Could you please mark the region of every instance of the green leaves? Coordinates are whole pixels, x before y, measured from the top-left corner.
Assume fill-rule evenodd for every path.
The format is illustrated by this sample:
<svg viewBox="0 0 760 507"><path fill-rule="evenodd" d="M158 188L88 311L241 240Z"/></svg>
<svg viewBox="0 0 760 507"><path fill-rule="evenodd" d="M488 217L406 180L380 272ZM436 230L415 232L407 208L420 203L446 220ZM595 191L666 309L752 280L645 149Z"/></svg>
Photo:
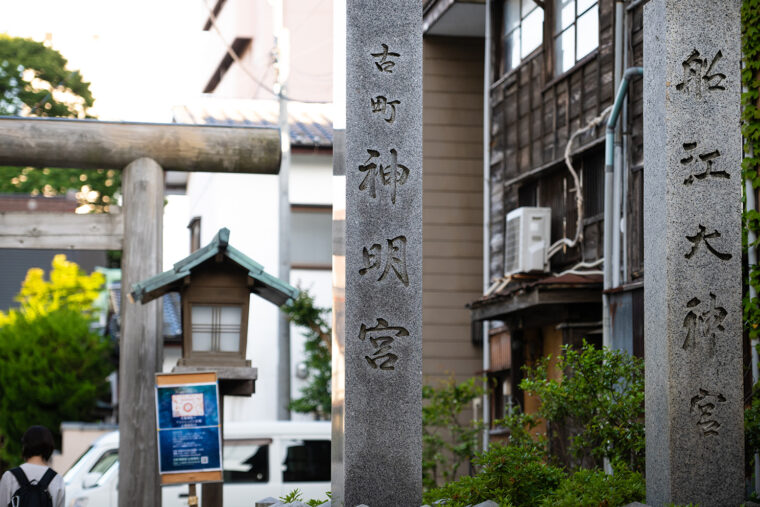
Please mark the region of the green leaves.
<svg viewBox="0 0 760 507"><path fill-rule="evenodd" d="M541 505L545 507L607 506L618 506L627 505L634 502L643 502L646 495L645 481L641 474L622 468L615 471L614 475L609 475L598 469L591 470L581 469L565 479L555 491L544 499Z"/></svg>
<svg viewBox="0 0 760 507"><path fill-rule="evenodd" d="M85 82L78 71L71 71L66 68L67 60L57 51L35 41L0 34L0 115L11 115L89 118L88 109L94 104L94 99L89 89L89 83Z"/></svg>
<svg viewBox="0 0 760 507"><path fill-rule="evenodd" d="M17 300L21 303L21 308L4 314L0 312L0 434L4 445L0 447L0 458L12 464L20 463L21 456L20 437L29 425L38 424L46 425L58 437L61 422L69 420L87 421L96 419L95 407L98 399L108 391L106 376L115 368L110 360L112 345L107 338L92 331L93 314L92 303L103 280L101 274L85 275L75 263L68 262L63 255L55 257L49 281L45 280L42 270L30 269Z"/></svg>
<svg viewBox="0 0 760 507"><path fill-rule="evenodd" d="M289 409L301 413L312 413L319 419L329 419L331 412L331 397L330 393L331 371L331 352L330 348L332 331L328 321L330 309L315 306L314 297L306 290L301 290L297 298L281 308L286 315L289 321L305 330L306 340L304 345L305 361L308 373L308 382L300 391L302 396L291 401Z"/></svg>
<svg viewBox="0 0 760 507"><path fill-rule="evenodd" d="M57 51L39 42L0 34L0 115L46 117L92 118L89 111L95 101L87 83L78 71L68 70L66 59ZM100 169L83 170L51 168L13 167L0 167L0 193L17 193L50 196L64 194L70 190L76 192L78 201L84 205L88 205L90 211L108 211L109 206L116 203L115 195L120 188L120 171Z"/></svg>
<svg viewBox="0 0 760 507"><path fill-rule="evenodd" d="M455 507L473 505L489 500L497 501L500 506L536 506L558 487L565 474L561 469L545 463L546 455L539 446L493 445L488 451L477 456L473 461L481 471L474 476L465 476L440 488L431 490L423 495L424 501L431 505L436 499L446 499L445 505Z"/></svg>
<svg viewBox="0 0 760 507"><path fill-rule="evenodd" d="M591 456L599 460L607 456L612 462L626 463L632 470L643 471L644 461L644 381L642 361L621 351L606 349L596 349L585 341L580 351L565 346L557 361L557 369L563 372L560 381L548 379L549 357L542 359L533 368L526 368L526 376L519 386L526 392L539 397L541 402L538 414L550 423L564 427L570 434L570 453L580 461L586 456Z"/></svg>
<svg viewBox="0 0 760 507"><path fill-rule="evenodd" d="M482 396L484 392L483 385L484 379L475 377L458 384L453 377L441 382L438 387L423 385L422 397L423 401L422 417L423 425L423 485L426 489L438 487L440 480L447 482L455 479L463 465L468 464L470 459L476 453L479 432L483 429L482 422L463 412L470 408L473 400Z"/></svg>

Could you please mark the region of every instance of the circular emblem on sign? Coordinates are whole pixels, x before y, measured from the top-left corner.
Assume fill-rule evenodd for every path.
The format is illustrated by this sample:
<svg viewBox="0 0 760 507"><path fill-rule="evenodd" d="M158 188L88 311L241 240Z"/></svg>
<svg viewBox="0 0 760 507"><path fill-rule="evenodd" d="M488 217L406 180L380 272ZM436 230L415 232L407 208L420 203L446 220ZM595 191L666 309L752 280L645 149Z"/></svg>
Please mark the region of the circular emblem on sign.
<svg viewBox="0 0 760 507"><path fill-rule="evenodd" d="M193 407L193 404L188 402L184 404L183 409L186 411L184 412L188 412L192 411Z"/></svg>

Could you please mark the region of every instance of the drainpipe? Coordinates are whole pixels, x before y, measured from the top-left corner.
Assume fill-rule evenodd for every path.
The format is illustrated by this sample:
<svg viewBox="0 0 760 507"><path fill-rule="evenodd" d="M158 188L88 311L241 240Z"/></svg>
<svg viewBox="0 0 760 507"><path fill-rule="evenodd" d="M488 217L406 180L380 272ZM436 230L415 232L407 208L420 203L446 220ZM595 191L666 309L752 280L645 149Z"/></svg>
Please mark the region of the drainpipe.
<svg viewBox="0 0 760 507"><path fill-rule="evenodd" d="M620 286L620 215L622 195L622 185L620 181L621 170L622 150L620 130L614 128L615 122L608 121L606 147L605 174L604 226L604 250L603 337L603 344L606 348L611 346L611 315L608 288ZM614 51L614 89L622 89L620 85L622 77L624 48L623 39L624 1L616 0L615 4ZM609 118L617 117L619 110L619 105L618 101L623 102L619 93ZM613 471L609 459L605 456L603 463L605 472L611 475ZM614 147L610 148L610 125L613 126Z"/></svg>
<svg viewBox="0 0 760 507"><path fill-rule="evenodd" d="M621 163L622 167L622 196L621 209L622 219L620 220L621 254L621 277L622 283L626 283L629 279L628 261L625 248L628 244L627 224L628 218L628 184L630 169L629 164L630 155L628 147L630 133L628 130L629 125L628 120L628 116L629 102L625 101L622 112L622 124L620 129L621 133L622 143ZM623 46L623 69L628 68L629 64L629 36L627 19L628 15L626 10L623 15L623 38L622 42Z"/></svg>
<svg viewBox="0 0 760 507"><path fill-rule="evenodd" d="M483 246L483 293L488 290L490 283L490 132L491 128L490 121L491 51L491 0L486 0L485 7L484 71L483 84ZM487 380L484 380L483 413L484 428L482 441L484 451L488 449L489 441L490 413L490 404L488 392L489 386ZM483 369L486 373L490 367L490 358L489 321L483 321Z"/></svg>
<svg viewBox="0 0 760 507"><path fill-rule="evenodd" d="M613 219L610 224L612 252L610 267L612 278L610 287L620 287L620 268L621 248L620 225L622 194L622 138L620 128L616 126L614 134L613 196ZM615 89L619 89L623 71L623 27L624 5L623 1L618 0L615 4L614 64L614 82Z"/></svg>
<svg viewBox="0 0 760 507"><path fill-rule="evenodd" d="M612 260L612 251L613 235L619 227L619 214L615 217L613 207L613 182L618 179L614 173L615 163L615 127L623 105L630 79L634 76L643 74L643 67L632 67L624 71L614 104L607 123L605 149L605 181L604 232L604 281L603 286L605 291L612 288L612 272L614 266L619 272L619 265L615 266L608 259ZM609 298L607 294L603 294L603 345L609 347L611 343L611 328L609 308ZM614 222L618 222L618 227L614 227Z"/></svg>
<svg viewBox="0 0 760 507"><path fill-rule="evenodd" d="M616 226L614 217L616 208L615 203L619 202L615 193L615 176L616 172L614 166L614 147L609 144L611 140L607 139L604 186L604 227L603 250L604 259L603 308L603 346L610 347L611 343L609 298L606 291L612 287L612 276L614 268L617 264L614 258L614 242ZM615 4L614 50L613 85L615 89L619 89L622 73L622 56L623 52L622 39L622 15L620 10L623 3L618 0Z"/></svg>

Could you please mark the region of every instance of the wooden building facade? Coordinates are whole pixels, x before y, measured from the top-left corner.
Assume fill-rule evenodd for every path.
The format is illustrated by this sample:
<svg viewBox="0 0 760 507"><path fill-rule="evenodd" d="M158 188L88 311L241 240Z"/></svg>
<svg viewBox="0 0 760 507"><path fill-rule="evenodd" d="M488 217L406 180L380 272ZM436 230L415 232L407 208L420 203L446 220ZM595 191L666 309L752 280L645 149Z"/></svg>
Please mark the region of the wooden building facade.
<svg viewBox="0 0 760 507"><path fill-rule="evenodd" d="M502 415L511 402L530 412L538 403L520 393L521 366L549 354L556 357L562 345L579 345L583 340L602 345L602 270L604 253L605 127L616 93L615 0L495 0L492 4L491 84L489 101L491 110L489 262L491 286L484 296L470 305L474 321L491 321L491 353L509 346L511 354L509 364L492 363L489 373L497 383L491 400L494 419ZM621 236L620 284L609 289L612 346L642 355L643 349L643 197L642 80L633 78L620 122L624 149L622 187L625 232ZM576 245L563 247L551 258L545 274L505 274L505 256L510 246L506 228L506 214L520 207L550 207L551 244L576 237L578 225L583 228ZM642 11L640 1L623 4L622 50L618 56L622 68L643 65ZM582 201L578 200L575 180L565 161L566 152L578 176ZM542 28L540 38L534 32L539 24Z"/></svg>

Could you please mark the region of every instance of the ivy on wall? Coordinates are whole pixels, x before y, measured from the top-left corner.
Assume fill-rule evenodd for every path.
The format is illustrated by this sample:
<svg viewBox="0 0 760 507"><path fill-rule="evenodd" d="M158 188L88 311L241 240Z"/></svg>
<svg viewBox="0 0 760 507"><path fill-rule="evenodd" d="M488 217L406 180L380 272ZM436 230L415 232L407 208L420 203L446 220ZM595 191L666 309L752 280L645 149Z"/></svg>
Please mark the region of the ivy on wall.
<svg viewBox="0 0 760 507"><path fill-rule="evenodd" d="M745 154L742 164L742 174L744 179L750 181L757 198L757 190L760 186L760 0L743 0L741 12L743 32L742 37L743 68L742 73L742 82L744 90L742 94L742 130ZM760 446L760 399L758 386L754 385L745 416L745 433L746 459L749 461ZM760 298L756 297L751 298L748 292L743 299L744 318L745 328L751 339L760 339ZM744 244L746 248L757 248L760 243L760 212L753 209L744 211ZM760 293L760 269L757 264L748 266L748 284ZM755 239L750 245L748 238L748 231L754 232Z"/></svg>
<svg viewBox="0 0 760 507"><path fill-rule="evenodd" d="M757 190L760 186L760 105L759 101L760 93L760 0L743 0L741 16L743 29L742 48L744 63L742 74L742 81L744 89L742 96L742 132L744 139L745 156L742 163L742 173L744 178L752 182L753 189ZM760 306L758 298L746 297L744 301L744 318L751 338L760 338ZM754 231L756 238L760 238L760 212L753 210L746 210L744 215L745 235L745 245L749 248L757 248L760 240L756 239L751 245L747 244L746 235L747 231ZM756 289L760 289L760 270L756 264L749 268L749 283Z"/></svg>

